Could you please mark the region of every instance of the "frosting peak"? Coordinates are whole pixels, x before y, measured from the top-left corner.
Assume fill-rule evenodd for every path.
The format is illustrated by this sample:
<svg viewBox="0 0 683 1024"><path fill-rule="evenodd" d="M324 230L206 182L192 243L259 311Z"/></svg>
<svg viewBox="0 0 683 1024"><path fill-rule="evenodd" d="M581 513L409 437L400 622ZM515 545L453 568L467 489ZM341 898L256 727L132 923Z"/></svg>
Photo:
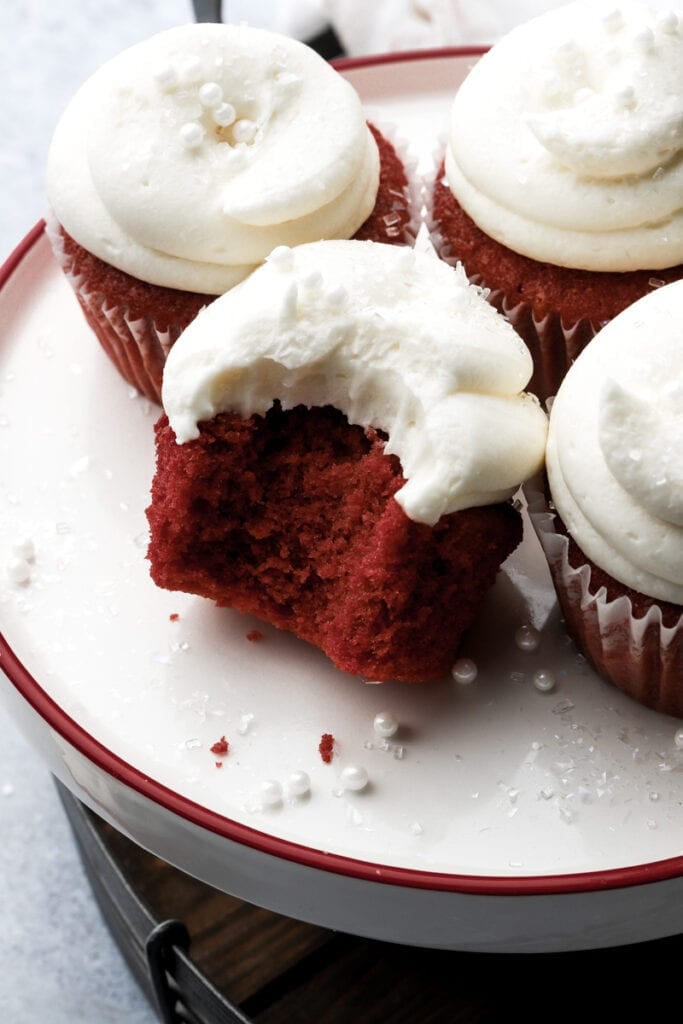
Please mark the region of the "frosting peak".
<svg viewBox="0 0 683 1024"><path fill-rule="evenodd" d="M618 271L675 266L683 259L683 22L675 12L659 13L632 1L615 8L605 3L579 2L549 12L511 31L476 65L454 99L446 164L447 177L454 194L482 229L502 243L530 257L568 267Z"/></svg>
<svg viewBox="0 0 683 1024"><path fill-rule="evenodd" d="M174 28L127 50L100 68L81 88L65 112L54 136L48 163L48 195L58 220L80 244L113 265L151 283L215 294L235 285L278 244L294 244L323 237L350 237L368 216L375 202L379 171L378 153L355 91L323 59L302 43L266 31L239 26L202 24Z"/></svg>
<svg viewBox="0 0 683 1024"><path fill-rule="evenodd" d="M385 451L399 455L406 483L395 496L410 518L432 525L445 513L507 499L542 464L547 419L534 398L521 393L532 372L531 357L513 329L468 282L461 268L454 270L437 258L431 247L401 248L371 242L329 241L276 250L250 278L203 310L172 348L164 372L163 403L179 444L198 436L198 424L225 410L245 416L264 414L277 398L284 407L333 405L346 414L350 423L384 430L389 435Z"/></svg>

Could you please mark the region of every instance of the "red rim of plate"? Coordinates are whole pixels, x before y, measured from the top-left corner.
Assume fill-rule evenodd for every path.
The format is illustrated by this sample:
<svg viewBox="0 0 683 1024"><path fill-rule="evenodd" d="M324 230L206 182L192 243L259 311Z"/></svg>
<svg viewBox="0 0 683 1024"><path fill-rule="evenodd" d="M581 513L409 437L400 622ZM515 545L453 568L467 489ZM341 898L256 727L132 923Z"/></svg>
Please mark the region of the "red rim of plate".
<svg viewBox="0 0 683 1024"><path fill-rule="evenodd" d="M420 889L478 895L503 896L523 896L577 893L619 888L673 879L683 875L683 856L627 867L581 873L516 877L460 875L381 865L319 850L279 838L234 821L200 805L147 776L104 746L61 709L17 658L4 636L0 632L0 666L20 694L44 721L93 764L146 798L199 827L266 854L312 868L368 881ZM449 49L413 51L403 54L345 60L336 65L344 69L409 60L470 56L481 53L483 49ZM0 290L43 236L45 225L42 220L27 234L0 269Z"/></svg>

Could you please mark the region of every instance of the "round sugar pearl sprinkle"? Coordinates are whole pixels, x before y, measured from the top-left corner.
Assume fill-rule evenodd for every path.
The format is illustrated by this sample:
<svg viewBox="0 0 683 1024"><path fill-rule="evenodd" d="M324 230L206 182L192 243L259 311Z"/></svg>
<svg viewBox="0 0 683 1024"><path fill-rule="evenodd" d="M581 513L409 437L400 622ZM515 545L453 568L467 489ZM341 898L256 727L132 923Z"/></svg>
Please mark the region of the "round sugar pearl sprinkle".
<svg viewBox="0 0 683 1024"><path fill-rule="evenodd" d="M298 770L291 773L289 777L287 786L289 795L293 797L301 797L309 793L311 785L309 775L304 771Z"/></svg>
<svg viewBox="0 0 683 1024"><path fill-rule="evenodd" d="M171 65L166 65L158 68L154 73L154 77L158 84L163 88L169 88L177 83L177 75L175 70Z"/></svg>
<svg viewBox="0 0 683 1024"><path fill-rule="evenodd" d="M657 16L656 25L663 32L669 34L675 33L678 27L678 17L675 11L670 11L666 12L662 12Z"/></svg>
<svg viewBox="0 0 683 1024"><path fill-rule="evenodd" d="M12 557L7 564L7 575L11 582L18 584L22 584L29 581L31 574L31 567L29 563L25 558L19 557Z"/></svg>
<svg viewBox="0 0 683 1024"><path fill-rule="evenodd" d="M451 673L453 680L460 685L469 685L476 680L478 673L478 669L476 664L472 659L466 658L459 658L452 667Z"/></svg>
<svg viewBox="0 0 683 1024"><path fill-rule="evenodd" d="M248 143L252 142L256 134L257 126L251 119L244 118L236 121L233 126L233 137L236 143Z"/></svg>
<svg viewBox="0 0 683 1024"><path fill-rule="evenodd" d="M221 86L215 82L206 82L199 88L199 97L200 101L204 107L211 109L218 107L221 103L223 98L223 92Z"/></svg>
<svg viewBox="0 0 683 1024"><path fill-rule="evenodd" d="M632 38L632 43L635 48L641 51L648 51L653 47L655 40L652 30L648 28L644 28L636 33Z"/></svg>
<svg viewBox="0 0 683 1024"><path fill-rule="evenodd" d="M13 554L18 558L24 559L28 562L34 561L35 557L35 546L33 540L28 537L23 537L13 544Z"/></svg>
<svg viewBox="0 0 683 1024"><path fill-rule="evenodd" d="M201 76L202 68L202 64L200 58L196 56L191 56L186 59L181 68L181 76L184 82L189 83L197 82Z"/></svg>
<svg viewBox="0 0 683 1024"><path fill-rule="evenodd" d="M679 728L675 733L674 738L674 743L677 749L683 749L683 728Z"/></svg>
<svg viewBox="0 0 683 1024"><path fill-rule="evenodd" d="M188 149L197 149L201 144L204 137L204 130L200 124L196 122L187 122L181 126L179 133L182 144Z"/></svg>
<svg viewBox="0 0 683 1024"><path fill-rule="evenodd" d="M361 791L368 785L369 779L368 774L365 768L359 765L353 764L346 765L340 774L340 781L343 789L351 791Z"/></svg>
<svg viewBox="0 0 683 1024"><path fill-rule="evenodd" d="M550 671L545 669L540 669L533 674L533 684L535 688L541 692L549 692L555 689L556 681L554 674Z"/></svg>
<svg viewBox="0 0 683 1024"><path fill-rule="evenodd" d="M622 13L618 8L614 8L603 16L602 20L604 28L608 31L615 31L622 27L624 22Z"/></svg>
<svg viewBox="0 0 683 1024"><path fill-rule="evenodd" d="M212 116L215 123L220 127L227 127L233 124L236 118L236 112L234 106L229 103L221 103L213 109Z"/></svg>
<svg viewBox="0 0 683 1024"><path fill-rule="evenodd" d="M282 802L283 796L283 789L281 784L276 780L271 779L262 782L260 793L262 802L264 806L275 806Z"/></svg>
<svg viewBox="0 0 683 1024"><path fill-rule="evenodd" d="M619 107L627 108L634 107L636 100L634 87L627 85L617 90L614 95L615 101Z"/></svg>
<svg viewBox="0 0 683 1024"><path fill-rule="evenodd" d="M375 733L382 738L389 738L394 736L398 730L399 724L394 715L388 711L384 711L379 713L374 717L373 726Z"/></svg>
<svg viewBox="0 0 683 1024"><path fill-rule="evenodd" d="M538 649L540 642L540 634L535 628L528 624L524 624L519 627L515 633L515 643L520 650L527 652L532 652Z"/></svg>

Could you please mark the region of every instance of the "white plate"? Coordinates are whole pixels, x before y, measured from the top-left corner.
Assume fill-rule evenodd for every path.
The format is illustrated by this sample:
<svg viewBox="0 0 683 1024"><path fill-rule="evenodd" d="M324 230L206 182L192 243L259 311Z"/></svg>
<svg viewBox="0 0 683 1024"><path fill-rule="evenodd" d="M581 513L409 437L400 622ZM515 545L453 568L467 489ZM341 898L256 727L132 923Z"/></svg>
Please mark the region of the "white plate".
<svg viewBox="0 0 683 1024"><path fill-rule="evenodd" d="M475 949L568 949L635 941L678 932L683 908L683 753L673 743L678 722L638 706L597 678L573 648L562 629L545 564L530 528L521 549L509 560L463 653L476 661L480 672L475 685L371 686L334 670L323 655L295 639L201 599L158 591L147 576L145 510L154 461L152 426L159 411L123 384L96 345L38 227L7 266L0 298L0 569L9 563L16 540L29 535L37 554L28 585L0 582L1 664L8 676L2 694L54 772L79 796L138 842L209 883L285 913L351 931L416 944ZM395 123L425 170L445 126L451 96L473 58L461 54L347 63L345 72L361 94L372 117ZM301 769L311 775L310 797L262 807L261 784ZM363 793L341 792L339 772L349 762L365 766L372 782ZM397 716L401 731L384 746L373 732L373 717L385 709ZM539 650L526 654L515 645L515 630L527 621L543 632ZM317 750L322 733L333 733L337 748L332 765L323 764ZM541 694L531 682L538 669L555 673L555 691ZM209 747L224 734L231 748L220 769ZM245 636L258 626L264 639L251 643Z"/></svg>

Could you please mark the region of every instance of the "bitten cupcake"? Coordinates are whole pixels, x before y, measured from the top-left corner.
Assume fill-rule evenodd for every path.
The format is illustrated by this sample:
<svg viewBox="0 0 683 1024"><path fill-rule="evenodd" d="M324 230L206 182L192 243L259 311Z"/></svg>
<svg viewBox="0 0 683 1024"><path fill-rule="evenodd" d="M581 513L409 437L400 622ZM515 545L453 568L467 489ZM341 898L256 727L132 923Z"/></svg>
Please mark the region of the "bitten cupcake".
<svg viewBox="0 0 683 1024"><path fill-rule="evenodd" d="M533 519L548 557L553 578L567 626L579 646L601 674L637 700L659 710L683 718L683 342L683 281L657 290L622 313L595 337L568 373L552 406L547 451L547 472L554 513L543 512L537 500L532 500Z"/></svg>
<svg viewBox="0 0 683 1024"><path fill-rule="evenodd" d="M535 367L531 389L542 398L554 395L568 367L600 327L637 299L683 276L683 22L676 12L656 12L639 3L608 4L585 1L551 11L511 31L476 64L454 98L446 154L433 189L431 216L443 257L462 260L469 277L491 290L490 301L508 316L531 350Z"/></svg>
<svg viewBox="0 0 683 1024"><path fill-rule="evenodd" d="M171 29L129 49L103 66L83 85L66 110L55 132L48 160L49 229L56 254L73 287L89 324L124 377L152 400L159 400L163 366L169 349L199 309L246 277L277 245L355 236L393 243L413 242L410 188L404 165L390 142L366 122L359 98L350 85L316 53L298 41L246 26L200 24Z"/></svg>
<svg viewBox="0 0 683 1024"><path fill-rule="evenodd" d="M542 465L547 420L536 399L522 392L532 370L529 353L510 325L468 283L464 273L448 266L432 252L359 241L323 241L277 250L250 277L203 310L174 346L165 367L163 393L165 413L156 428L157 464L149 510L151 574L157 585L198 595L254 615L321 648L341 670L375 680L423 681L444 676L452 666L462 633L472 623L500 565L521 539L521 517L509 500L520 483Z"/></svg>

